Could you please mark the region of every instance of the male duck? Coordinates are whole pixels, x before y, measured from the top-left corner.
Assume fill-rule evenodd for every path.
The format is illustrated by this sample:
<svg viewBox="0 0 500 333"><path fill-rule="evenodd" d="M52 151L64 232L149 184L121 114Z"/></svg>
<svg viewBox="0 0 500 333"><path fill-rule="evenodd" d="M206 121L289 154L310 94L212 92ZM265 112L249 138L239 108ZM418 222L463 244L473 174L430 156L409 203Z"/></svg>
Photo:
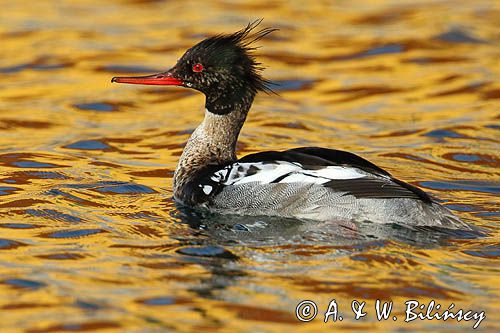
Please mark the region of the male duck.
<svg viewBox="0 0 500 333"><path fill-rule="evenodd" d="M343 151L314 147L297 148L284 151L270 151L253 154L238 159L236 155L236 144L239 134L255 96L260 91L270 91L269 84L260 74L262 69L253 57L251 44L277 29L266 28L253 33L260 20L233 34L216 36L205 39L185 52L174 67L163 73L139 77L114 77L111 82L135 84L183 86L200 91L206 95L206 107L204 119L191 136L186 145L174 174L173 187L175 201L194 208L203 208L220 213L258 216L262 215L324 221L369 221L377 223L394 223L407 225L434 226L455 229L471 229L466 224L420 189L393 177L389 173L355 154Z"/></svg>

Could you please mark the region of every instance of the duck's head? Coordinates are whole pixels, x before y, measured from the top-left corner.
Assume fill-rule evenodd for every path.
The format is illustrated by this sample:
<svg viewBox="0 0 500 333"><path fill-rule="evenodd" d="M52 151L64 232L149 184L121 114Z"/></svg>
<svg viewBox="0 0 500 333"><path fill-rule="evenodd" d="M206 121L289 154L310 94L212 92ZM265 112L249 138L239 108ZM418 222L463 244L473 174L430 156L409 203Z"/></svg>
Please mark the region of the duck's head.
<svg viewBox="0 0 500 333"><path fill-rule="evenodd" d="M251 44L277 29L265 28L253 33L254 29L260 24L262 20L258 20L251 23L245 28L232 34L214 36L204 40L187 50L174 67L165 72L141 77L113 77L112 82L122 83L152 85L170 85L187 87L198 90L206 95L206 106L208 111L218 114L227 114L236 108L251 104L255 95L259 91L270 91L269 82L260 75L262 68L252 55L254 48Z"/></svg>

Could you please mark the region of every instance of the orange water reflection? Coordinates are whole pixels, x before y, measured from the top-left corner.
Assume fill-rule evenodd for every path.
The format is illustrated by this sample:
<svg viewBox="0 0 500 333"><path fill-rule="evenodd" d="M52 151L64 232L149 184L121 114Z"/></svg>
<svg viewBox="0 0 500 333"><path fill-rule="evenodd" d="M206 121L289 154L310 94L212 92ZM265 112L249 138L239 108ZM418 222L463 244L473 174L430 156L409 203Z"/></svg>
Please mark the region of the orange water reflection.
<svg viewBox="0 0 500 333"><path fill-rule="evenodd" d="M82 0L30 2L0 0L0 37L3 45L0 60L0 286L1 332L48 332L73 331L138 332L246 331L281 332L292 329L299 332L342 330L470 330L471 322L402 322L406 299L435 300L446 306L452 302L465 309L486 310L487 318L480 326L489 331L499 330L498 244L499 112L499 2L490 1L409 2L379 1L319 2L305 6L302 1L196 2ZM265 17L265 24L281 30L260 43L259 58L267 67L266 76L278 83L279 96L258 96L238 145L241 154L306 145L323 146L357 152L401 178L421 186L445 201L458 215L491 233L485 238L471 239L397 230L368 230L372 238L342 239L286 220L264 234L244 231L259 221L231 218L215 220L176 209L171 199L172 173L187 137L202 118L203 97L189 90L110 85L113 75L146 74L169 68L185 50L206 35L237 30L257 17ZM342 322L324 324L321 317L305 325L294 318L295 305L302 299L314 299L323 310L334 297L348 318ZM352 299L366 300L371 308L375 299L393 300L398 321L377 322L373 314L356 322L348 314Z"/></svg>

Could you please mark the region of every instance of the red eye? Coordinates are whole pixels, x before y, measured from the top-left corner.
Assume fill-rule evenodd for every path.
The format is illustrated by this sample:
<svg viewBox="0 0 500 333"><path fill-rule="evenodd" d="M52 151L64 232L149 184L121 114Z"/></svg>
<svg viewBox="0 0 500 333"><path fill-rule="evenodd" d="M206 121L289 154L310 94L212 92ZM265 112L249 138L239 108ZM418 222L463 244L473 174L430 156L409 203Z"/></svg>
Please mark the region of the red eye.
<svg viewBox="0 0 500 333"><path fill-rule="evenodd" d="M202 72L204 68L202 64L198 63L197 62L194 66L193 64L192 70L195 72Z"/></svg>

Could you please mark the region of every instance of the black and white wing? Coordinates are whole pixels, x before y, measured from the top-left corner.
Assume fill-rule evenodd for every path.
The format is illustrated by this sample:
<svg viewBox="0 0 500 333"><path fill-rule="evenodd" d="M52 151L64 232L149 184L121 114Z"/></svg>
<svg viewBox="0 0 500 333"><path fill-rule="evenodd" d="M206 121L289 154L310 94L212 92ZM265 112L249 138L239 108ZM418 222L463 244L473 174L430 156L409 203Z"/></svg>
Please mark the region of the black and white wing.
<svg viewBox="0 0 500 333"><path fill-rule="evenodd" d="M322 148L308 147L293 149L281 152L272 151L259 153L246 156L235 163L229 165L206 176L201 180L199 185L204 194L208 196L217 194L226 186L237 186L251 183L262 186L277 184L313 184L359 198L411 198L430 202L430 197L423 191L411 185L394 178L387 172L368 161L354 154L342 151Z"/></svg>
<svg viewBox="0 0 500 333"><path fill-rule="evenodd" d="M387 172L361 157L348 152L312 147L307 147L278 152L273 151L248 155L233 163L223 166L208 167L191 185L191 192L196 200L191 203L195 206L201 206L217 212L244 215L267 215L329 221L342 220L368 220L379 223L400 223L408 225L418 225L439 226L447 228L468 228L465 224L453 215L449 210L433 201L426 193L414 186L394 178Z"/></svg>

